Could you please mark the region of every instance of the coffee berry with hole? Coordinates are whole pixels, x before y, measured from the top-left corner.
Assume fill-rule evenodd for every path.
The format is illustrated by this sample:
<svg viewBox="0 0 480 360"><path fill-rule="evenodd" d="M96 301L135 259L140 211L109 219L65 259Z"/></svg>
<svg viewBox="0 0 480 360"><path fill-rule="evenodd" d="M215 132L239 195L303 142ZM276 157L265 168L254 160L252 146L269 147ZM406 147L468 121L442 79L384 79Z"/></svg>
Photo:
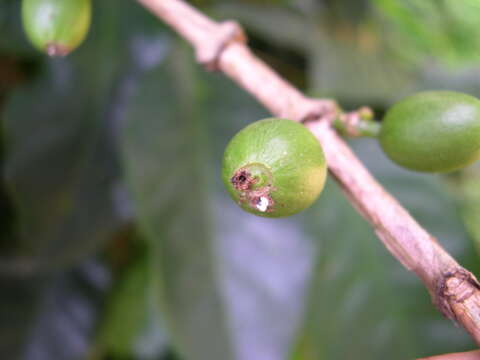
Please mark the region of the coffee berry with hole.
<svg viewBox="0 0 480 360"><path fill-rule="evenodd" d="M222 174L223 181L230 195L237 204L246 211L259 216L273 218L290 216L308 208L318 197L322 191L326 180L327 168L323 151L318 141L309 130L302 125L291 120L275 118L268 118L248 125L234 136L228 145L224 153Z"/></svg>

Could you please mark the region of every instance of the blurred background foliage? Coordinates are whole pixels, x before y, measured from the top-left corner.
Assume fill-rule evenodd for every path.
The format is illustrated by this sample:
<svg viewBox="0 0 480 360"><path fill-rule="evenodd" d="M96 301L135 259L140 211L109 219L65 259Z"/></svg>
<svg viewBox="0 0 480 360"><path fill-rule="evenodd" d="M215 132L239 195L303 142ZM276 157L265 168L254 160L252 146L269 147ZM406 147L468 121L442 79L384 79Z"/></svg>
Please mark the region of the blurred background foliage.
<svg viewBox="0 0 480 360"><path fill-rule="evenodd" d="M95 0L93 22L87 41L68 58L50 60L33 49L26 41L19 19L19 0L0 0L0 98L2 186L0 192L0 358L16 360L219 359L224 360L405 359L473 348L471 338L435 310L422 284L390 256L331 180L317 204L302 214L283 220L261 219L244 213L227 198L219 177L222 151L232 135L246 124L269 115L254 100L222 75L205 72L193 62L192 50L133 0ZM216 19L235 18L245 25L253 50L291 82L311 95L334 97L346 110L359 105L373 105L379 118L390 104L407 94L424 89L452 89L480 96L480 0L236 0L197 0L191 2ZM374 174L459 261L478 275L480 240L480 166L446 176L428 176L405 171L388 162L373 140L354 140L351 145Z"/></svg>

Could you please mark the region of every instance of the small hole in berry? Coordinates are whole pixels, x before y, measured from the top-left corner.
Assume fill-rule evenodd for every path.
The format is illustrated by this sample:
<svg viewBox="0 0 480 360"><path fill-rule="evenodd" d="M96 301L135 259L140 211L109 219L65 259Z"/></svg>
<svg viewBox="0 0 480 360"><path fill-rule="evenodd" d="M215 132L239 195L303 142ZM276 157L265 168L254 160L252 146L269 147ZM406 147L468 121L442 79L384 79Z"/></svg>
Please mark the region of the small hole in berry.
<svg viewBox="0 0 480 360"><path fill-rule="evenodd" d="M246 190L250 189L252 185L256 182L255 178L252 177L250 173L244 170L240 170L231 178L231 182L237 190L245 191Z"/></svg>

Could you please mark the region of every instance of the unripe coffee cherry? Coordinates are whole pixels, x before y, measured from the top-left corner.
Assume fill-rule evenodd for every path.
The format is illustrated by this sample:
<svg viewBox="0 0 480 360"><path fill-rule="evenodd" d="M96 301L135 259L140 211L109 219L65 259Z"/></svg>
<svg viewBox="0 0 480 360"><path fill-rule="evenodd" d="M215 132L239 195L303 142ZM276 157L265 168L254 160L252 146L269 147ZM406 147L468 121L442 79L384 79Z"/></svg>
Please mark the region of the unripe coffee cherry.
<svg viewBox="0 0 480 360"><path fill-rule="evenodd" d="M395 104L387 113L382 124L379 137L380 143L384 151L392 160L400 165L413 170L427 172L447 172L462 168L480 159L480 101L475 97L460 93L448 91L429 91L415 94Z"/></svg>
<svg viewBox="0 0 480 360"><path fill-rule="evenodd" d="M317 139L302 125L290 120L273 118L258 121L248 126L235 135L228 145L224 153L222 176L225 186L236 203L248 212L265 217L285 217L299 212L310 206L317 198L323 189L326 177L327 169L323 151Z"/></svg>
<svg viewBox="0 0 480 360"><path fill-rule="evenodd" d="M24 28L28 37L34 46L52 56L64 56L80 45L87 33L89 28L91 16L91 0L23 0L22 7L22 15Z"/></svg>

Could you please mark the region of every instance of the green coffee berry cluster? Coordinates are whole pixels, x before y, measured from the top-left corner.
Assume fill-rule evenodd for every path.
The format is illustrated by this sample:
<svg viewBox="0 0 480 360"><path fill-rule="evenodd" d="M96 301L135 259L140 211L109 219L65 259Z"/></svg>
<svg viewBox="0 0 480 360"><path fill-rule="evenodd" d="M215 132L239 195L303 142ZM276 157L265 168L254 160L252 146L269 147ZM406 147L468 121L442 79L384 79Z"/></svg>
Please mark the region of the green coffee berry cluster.
<svg viewBox="0 0 480 360"><path fill-rule="evenodd" d="M259 121L248 126L239 132L229 143L224 154L222 175L225 186L236 203L246 211L263 217L285 217L299 212L310 206L320 194L324 186L326 175L326 165L322 149L315 137L303 126L290 120L272 118ZM382 148L388 157L396 163L411 170L426 172L448 172L462 168L480 159L480 100L468 95L449 91L429 91L415 94L395 104L387 113L381 125L362 127L367 136L377 135Z"/></svg>
<svg viewBox="0 0 480 360"><path fill-rule="evenodd" d="M90 25L91 15L91 0L23 0L22 5L22 16L24 29L30 41L35 47L51 56L65 56L80 45L87 33Z"/></svg>

